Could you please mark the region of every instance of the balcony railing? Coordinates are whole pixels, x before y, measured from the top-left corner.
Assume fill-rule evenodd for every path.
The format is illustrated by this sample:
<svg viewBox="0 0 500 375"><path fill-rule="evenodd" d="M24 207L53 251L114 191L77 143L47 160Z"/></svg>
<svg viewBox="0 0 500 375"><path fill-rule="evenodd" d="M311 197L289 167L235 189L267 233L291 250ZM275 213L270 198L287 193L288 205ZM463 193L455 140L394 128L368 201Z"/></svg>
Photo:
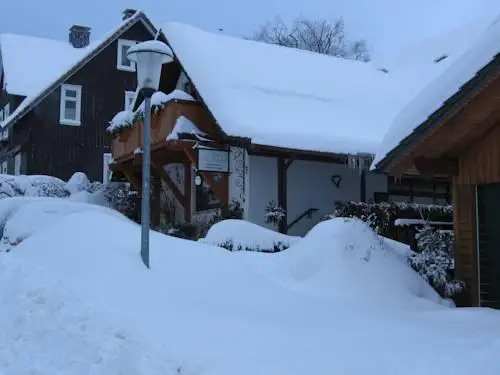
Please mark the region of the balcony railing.
<svg viewBox="0 0 500 375"><path fill-rule="evenodd" d="M164 143L174 127L179 118L185 117L204 133L211 133L214 128L213 121L201 103L197 102L178 100L173 100L164 104L164 108L156 114L152 114L151 121L151 141L152 147ZM121 131L113 135L112 144L112 153L113 159L117 162L133 157L137 150L142 148L143 132L143 121L136 122L130 127L121 129Z"/></svg>

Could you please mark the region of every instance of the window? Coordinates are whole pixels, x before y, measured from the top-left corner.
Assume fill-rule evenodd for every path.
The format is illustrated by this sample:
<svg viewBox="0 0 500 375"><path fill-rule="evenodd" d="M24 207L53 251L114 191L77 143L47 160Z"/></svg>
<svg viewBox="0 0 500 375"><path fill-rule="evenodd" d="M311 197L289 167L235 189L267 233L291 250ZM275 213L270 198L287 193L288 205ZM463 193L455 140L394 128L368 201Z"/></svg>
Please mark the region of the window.
<svg viewBox="0 0 500 375"><path fill-rule="evenodd" d="M7 119L9 117L10 113L10 105L11 104L7 103L4 108L4 119Z"/></svg>
<svg viewBox="0 0 500 375"><path fill-rule="evenodd" d="M82 87L78 85L63 84L61 87L60 116L60 123L64 125L70 125L79 126L81 123L81 93Z"/></svg>
<svg viewBox="0 0 500 375"><path fill-rule="evenodd" d="M16 175L20 175L21 173L21 164L22 160L21 157L21 153L17 153L14 158L14 174Z"/></svg>
<svg viewBox="0 0 500 375"><path fill-rule="evenodd" d="M110 181L111 173L110 169L109 168L109 164L111 163L112 159L112 154L110 153L104 153L103 156L103 183Z"/></svg>
<svg viewBox="0 0 500 375"><path fill-rule="evenodd" d="M8 173L7 162L8 161L3 161L1 164L0 169L2 174L6 174Z"/></svg>
<svg viewBox="0 0 500 375"><path fill-rule="evenodd" d="M124 109L127 110L132 110L133 108L133 102L135 94L135 92L131 91L126 91L125 94L125 100Z"/></svg>
<svg viewBox="0 0 500 375"><path fill-rule="evenodd" d="M1 123L4 119L4 111L2 110L0 110L0 121Z"/></svg>
<svg viewBox="0 0 500 375"><path fill-rule="evenodd" d="M219 198L217 196L212 190L210 184L206 181L200 176L199 176L201 180L199 185L195 185L195 203L196 203L195 207L197 212L204 211L219 208L221 203ZM215 176L215 180L219 180L217 176Z"/></svg>
<svg viewBox="0 0 500 375"><path fill-rule="evenodd" d="M117 69L121 70L130 71L135 71L135 63L131 61L127 58L127 53L129 48L137 43L137 42L130 40L120 39L118 40L117 63Z"/></svg>

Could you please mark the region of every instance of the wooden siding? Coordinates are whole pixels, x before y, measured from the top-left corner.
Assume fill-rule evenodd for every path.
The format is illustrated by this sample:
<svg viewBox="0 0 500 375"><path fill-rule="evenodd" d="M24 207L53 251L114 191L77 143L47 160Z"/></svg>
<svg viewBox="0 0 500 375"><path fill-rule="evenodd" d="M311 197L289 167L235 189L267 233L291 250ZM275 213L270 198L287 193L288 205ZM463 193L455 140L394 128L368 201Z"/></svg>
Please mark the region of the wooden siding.
<svg viewBox="0 0 500 375"><path fill-rule="evenodd" d="M453 180L453 186L454 223L455 239L455 275L457 279L464 281L466 286L463 294L457 300L458 304L463 306L472 305L478 306L477 268L476 211L475 185L458 184L457 178Z"/></svg>
<svg viewBox="0 0 500 375"><path fill-rule="evenodd" d="M202 131L208 134L213 138L217 139L216 127L208 114L202 104L197 102L181 101L174 101L166 104L165 108L157 115L152 115L152 122L151 137L153 145L164 141L170 133L179 117L184 116L196 125ZM135 149L143 146L143 122L134 124L132 128L124 130L112 140L112 149L113 159L118 160L132 155Z"/></svg>
<svg viewBox="0 0 500 375"><path fill-rule="evenodd" d="M68 126L59 124L60 88L48 95L40 104L24 117L14 126L8 149L3 151L11 157L12 151L21 147L26 158L25 165L26 173L52 175L66 180L76 171L85 172L91 180L101 180L103 171L103 153L111 151L111 140L106 129L111 118L124 107L124 92L136 90L137 80L135 72L121 71L116 68L117 58L117 41L115 41L64 83L82 85L81 126ZM123 34L120 38L140 41L149 40L152 36L142 23L137 23Z"/></svg>

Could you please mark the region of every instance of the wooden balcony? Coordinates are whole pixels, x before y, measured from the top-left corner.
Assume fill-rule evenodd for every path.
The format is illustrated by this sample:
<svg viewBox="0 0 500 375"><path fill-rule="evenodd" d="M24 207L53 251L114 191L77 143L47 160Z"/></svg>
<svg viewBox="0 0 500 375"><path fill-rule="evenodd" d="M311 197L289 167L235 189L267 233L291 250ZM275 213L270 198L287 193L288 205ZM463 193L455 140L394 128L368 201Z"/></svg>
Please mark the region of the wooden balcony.
<svg viewBox="0 0 500 375"><path fill-rule="evenodd" d="M183 116L189 120L194 124L203 132L211 135L215 133L216 126L211 117L202 104L198 102L175 100L166 103L164 108L157 114L152 114L151 127L151 139L152 149L160 148L166 144L166 138L172 131L178 119ZM134 151L139 148L142 148L143 132L143 121L135 123L131 128L122 129L120 133L116 134L112 140L112 156L116 164L134 157Z"/></svg>

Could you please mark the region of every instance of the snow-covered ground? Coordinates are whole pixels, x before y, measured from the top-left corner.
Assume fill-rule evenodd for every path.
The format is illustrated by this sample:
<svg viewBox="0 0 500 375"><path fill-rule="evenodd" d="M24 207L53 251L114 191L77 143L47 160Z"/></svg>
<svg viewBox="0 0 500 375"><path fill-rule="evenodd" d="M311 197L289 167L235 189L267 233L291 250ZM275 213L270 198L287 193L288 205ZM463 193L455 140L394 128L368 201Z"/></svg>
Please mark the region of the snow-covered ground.
<svg viewBox="0 0 500 375"><path fill-rule="evenodd" d="M33 204L32 214L52 212L51 222L38 225L35 219L30 220L30 235L9 252L0 254L0 374L88 375L245 374L405 374L500 374L500 312L486 309L458 309L447 307L434 291L406 264L396 243L384 241L360 221L337 218L320 223L305 237L282 253L230 252L208 244L179 239L151 232L151 269L144 268L139 257L140 227L107 209L65 200L49 209L53 200L41 199L22 205L24 211ZM13 232L24 232L24 220L5 224ZM8 200L0 200L0 213L6 205L14 205Z"/></svg>

